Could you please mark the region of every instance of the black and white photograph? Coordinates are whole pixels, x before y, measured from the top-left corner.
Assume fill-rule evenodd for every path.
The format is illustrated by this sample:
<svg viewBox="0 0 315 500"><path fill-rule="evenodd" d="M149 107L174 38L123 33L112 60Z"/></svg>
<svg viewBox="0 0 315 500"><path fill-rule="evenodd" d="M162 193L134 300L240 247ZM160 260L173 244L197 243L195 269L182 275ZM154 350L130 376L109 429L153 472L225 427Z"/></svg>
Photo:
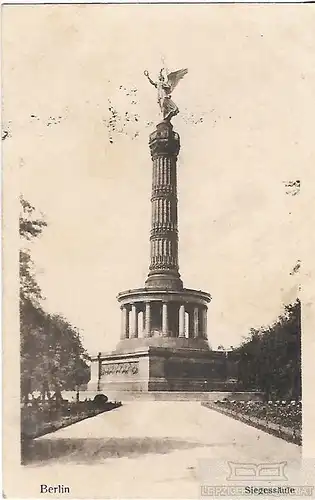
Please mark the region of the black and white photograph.
<svg viewBox="0 0 315 500"><path fill-rule="evenodd" d="M307 212L303 196L305 179L314 166L315 10L313 4L178 4L82 4L9 4L2 7L2 90L4 363L3 387L4 493L7 498L123 498L282 497L315 495L314 466L305 399L312 391L312 376L306 364L309 341L303 329L303 258L305 254L305 219L310 233L315 216Z"/></svg>

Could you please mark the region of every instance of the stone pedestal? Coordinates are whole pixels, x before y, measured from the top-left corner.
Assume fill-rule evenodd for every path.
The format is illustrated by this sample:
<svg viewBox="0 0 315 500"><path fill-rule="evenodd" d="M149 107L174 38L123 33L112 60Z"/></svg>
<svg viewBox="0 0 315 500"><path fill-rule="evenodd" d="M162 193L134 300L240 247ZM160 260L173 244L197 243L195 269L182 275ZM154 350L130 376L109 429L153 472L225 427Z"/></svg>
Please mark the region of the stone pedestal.
<svg viewBox="0 0 315 500"><path fill-rule="evenodd" d="M123 393L127 391L139 392L172 391L201 392L231 390L232 385L227 382L227 360L224 352L216 351L197 350L186 346L182 348L174 347L140 346L134 343L133 349L129 343L128 352L119 352L115 351L109 354L102 354L91 361L99 366L100 373L93 372L95 379L90 381L88 390L94 390L98 389L104 392L119 392Z"/></svg>

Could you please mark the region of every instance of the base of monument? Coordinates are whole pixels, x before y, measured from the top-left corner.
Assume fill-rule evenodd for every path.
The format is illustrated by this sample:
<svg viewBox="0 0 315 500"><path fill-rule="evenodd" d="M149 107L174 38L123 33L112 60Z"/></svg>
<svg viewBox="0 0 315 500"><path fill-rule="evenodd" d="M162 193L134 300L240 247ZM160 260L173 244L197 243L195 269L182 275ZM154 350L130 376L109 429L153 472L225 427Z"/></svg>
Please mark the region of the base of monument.
<svg viewBox="0 0 315 500"><path fill-rule="evenodd" d="M264 397L263 393L259 392L219 391L199 392L169 391L123 391L110 389L105 391L110 401L120 401L124 402L129 401L189 401L203 402L227 400L240 401L263 401ZM94 388L93 393L101 392Z"/></svg>
<svg viewBox="0 0 315 500"><path fill-rule="evenodd" d="M156 392L176 392L203 393L213 391L224 391L231 392L236 390L235 382L230 381L234 363L228 359L225 352L188 348L166 348L154 346L142 346L127 352L115 351L111 353L101 353L96 357L92 358L91 375L91 380L88 385L88 391L102 391L107 393L116 392L137 392L141 393Z"/></svg>

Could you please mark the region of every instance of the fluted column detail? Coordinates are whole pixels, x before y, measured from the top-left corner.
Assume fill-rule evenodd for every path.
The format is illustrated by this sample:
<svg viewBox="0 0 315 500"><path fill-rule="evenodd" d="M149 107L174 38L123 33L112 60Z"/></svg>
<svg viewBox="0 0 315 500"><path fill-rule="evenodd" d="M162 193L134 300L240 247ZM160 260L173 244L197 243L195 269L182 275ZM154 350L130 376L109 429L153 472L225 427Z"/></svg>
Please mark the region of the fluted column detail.
<svg viewBox="0 0 315 500"><path fill-rule="evenodd" d="M180 147L178 134L174 132L171 123L163 122L157 125L156 131L151 134L149 142L153 166L152 181L151 214L150 259L149 276L146 282L147 286L163 286L167 288L182 288L182 284L179 273L178 254L178 231L177 208L177 157Z"/></svg>

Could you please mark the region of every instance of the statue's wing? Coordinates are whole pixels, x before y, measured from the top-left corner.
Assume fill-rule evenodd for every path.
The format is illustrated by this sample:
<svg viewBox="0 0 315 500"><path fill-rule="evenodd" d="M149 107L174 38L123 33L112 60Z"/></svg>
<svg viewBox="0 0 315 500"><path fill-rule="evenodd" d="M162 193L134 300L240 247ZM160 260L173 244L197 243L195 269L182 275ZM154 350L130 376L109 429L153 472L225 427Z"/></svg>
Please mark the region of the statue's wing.
<svg viewBox="0 0 315 500"><path fill-rule="evenodd" d="M175 90L174 89L177 85L180 80L188 73L188 69L182 69L175 71L168 74L168 82L171 88L171 91Z"/></svg>

